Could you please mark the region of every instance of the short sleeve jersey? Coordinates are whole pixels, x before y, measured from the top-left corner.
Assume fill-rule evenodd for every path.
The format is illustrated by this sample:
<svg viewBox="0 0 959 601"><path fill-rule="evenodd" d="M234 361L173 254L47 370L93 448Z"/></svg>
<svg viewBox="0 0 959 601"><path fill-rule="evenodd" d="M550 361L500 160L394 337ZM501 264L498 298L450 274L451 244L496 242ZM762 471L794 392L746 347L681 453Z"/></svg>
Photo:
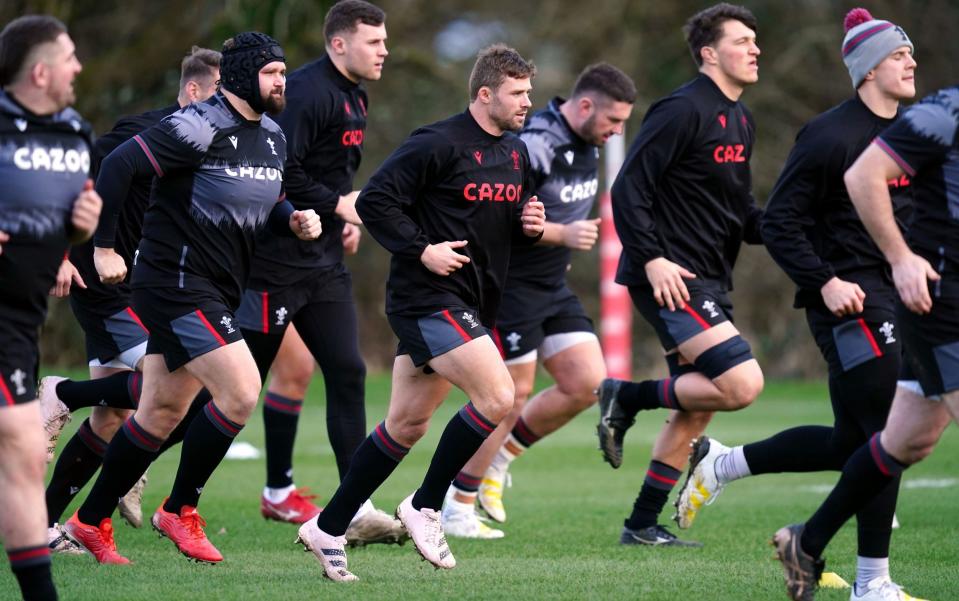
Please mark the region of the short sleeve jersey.
<svg viewBox="0 0 959 601"><path fill-rule="evenodd" d="M153 199L144 217L142 237L132 279L133 288L161 287L194 289L221 296L229 306L238 306L250 269L256 231L264 225L276 203L283 198L283 176L286 147L282 130L269 116L263 115L261 121L245 120L220 93L207 101L187 106L127 142L137 144L150 161L157 176Z"/></svg>

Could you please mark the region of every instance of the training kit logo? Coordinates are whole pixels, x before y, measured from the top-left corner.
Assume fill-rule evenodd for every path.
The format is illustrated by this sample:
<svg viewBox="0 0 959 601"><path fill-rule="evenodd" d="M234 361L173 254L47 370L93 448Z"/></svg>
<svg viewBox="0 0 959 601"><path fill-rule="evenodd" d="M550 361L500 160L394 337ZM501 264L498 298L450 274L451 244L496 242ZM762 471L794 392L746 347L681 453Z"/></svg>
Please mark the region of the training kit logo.
<svg viewBox="0 0 959 601"><path fill-rule="evenodd" d="M344 101L344 109L347 116L352 116L352 111L348 102L349 101Z"/></svg>
<svg viewBox="0 0 959 601"><path fill-rule="evenodd" d="M471 329L478 327L479 323L475 321L475 317L471 314L467 312L465 312L461 315L461 319L469 325Z"/></svg>
<svg viewBox="0 0 959 601"><path fill-rule="evenodd" d="M482 165L482 152L478 150L473 152L473 155L478 164Z"/></svg>
<svg viewBox="0 0 959 601"><path fill-rule="evenodd" d="M275 145L274 141L270 138L267 138L266 141L268 145L269 145L271 149L272 155L277 156L276 150L275 149Z"/></svg>
<svg viewBox="0 0 959 601"><path fill-rule="evenodd" d="M727 119L725 115L721 113L718 117L718 120L722 128L725 129L727 124Z"/></svg>
<svg viewBox="0 0 959 601"><path fill-rule="evenodd" d="M515 332L511 332L506 338L510 345L509 349L512 353L520 350L520 349L518 344L522 337L519 333Z"/></svg>
<svg viewBox="0 0 959 601"><path fill-rule="evenodd" d="M895 325L887 321L882 324L878 331L886 338L885 344L890 344L896 342L896 340L893 335Z"/></svg>
<svg viewBox="0 0 959 601"><path fill-rule="evenodd" d="M276 321L275 325L284 325L286 317L288 313L287 309L285 307L281 307L275 311L276 317Z"/></svg>
<svg viewBox="0 0 959 601"><path fill-rule="evenodd" d="M20 132L24 132L26 130L28 123L25 119L19 118L14 119L14 123L17 128Z"/></svg>
<svg viewBox="0 0 959 601"><path fill-rule="evenodd" d="M568 150L564 153L564 157L570 167L573 163L575 155L573 151L572 150Z"/></svg>
<svg viewBox="0 0 959 601"><path fill-rule="evenodd" d="M238 146L238 140L237 136L229 136L228 139L231 143L235 150Z"/></svg>
<svg viewBox="0 0 959 601"><path fill-rule="evenodd" d="M235 330L232 324L232 319L228 316L223 316L220 321L220 324L226 329L226 333L231 334L235 332Z"/></svg>
<svg viewBox="0 0 959 601"><path fill-rule="evenodd" d="M709 317L713 318L718 317L718 313L716 309L716 305L712 300L707 300L702 304L702 309L708 312Z"/></svg>
<svg viewBox="0 0 959 601"><path fill-rule="evenodd" d="M513 161L513 168L514 170L518 170L520 169L519 162L520 154L514 149L511 153L511 157Z"/></svg>
<svg viewBox="0 0 959 601"><path fill-rule="evenodd" d="M24 385L26 378L26 373L18 368L11 374L9 378L11 382L15 387L15 393L18 395L26 394L27 391Z"/></svg>

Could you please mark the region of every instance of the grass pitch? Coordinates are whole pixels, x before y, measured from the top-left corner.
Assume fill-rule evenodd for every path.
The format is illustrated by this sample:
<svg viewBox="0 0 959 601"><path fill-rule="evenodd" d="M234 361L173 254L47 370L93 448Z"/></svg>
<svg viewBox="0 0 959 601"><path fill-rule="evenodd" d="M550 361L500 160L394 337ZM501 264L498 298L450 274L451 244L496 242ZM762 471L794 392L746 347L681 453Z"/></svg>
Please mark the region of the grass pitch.
<svg viewBox="0 0 959 601"><path fill-rule="evenodd" d="M780 568L767 542L776 528L808 517L838 477L835 473L760 476L733 483L684 535L705 542L703 550L619 547L617 538L643 478L653 440L665 415L661 412L644 413L628 435L623 468L614 471L601 460L595 437L595 408L540 443L512 466L513 487L506 492L506 538L493 541L450 540L459 565L453 571L437 571L421 560L411 546L377 546L348 551L350 567L362 580L351 585L336 585L322 578L317 560L293 544L297 527L261 519L258 504L265 475L264 460L226 460L206 487L200 509L208 524L205 530L227 559L217 567L190 563L148 528L133 530L115 516L118 549L136 563L129 567L97 566L90 557L55 556L54 575L62 600L103 600L260 599L298 601L302 599L551 599L736 600L785 599ZM959 434L950 426L933 457L906 472L897 514L903 526L895 532L892 544L892 576L911 593L933 600L955 599L959 592L957 508L959 503ZM727 444L748 443L794 425L832 422L824 384L772 383L751 409L717 416L708 432ZM326 435L322 385L318 378L303 409L296 451L296 483L329 498L338 479ZM373 498L378 507L390 512L420 481L445 422L465 400L457 393L437 412L431 430ZM144 504L146 519L169 491L180 452L175 449L152 466ZM855 528L847 524L826 551L827 567L851 582L855 576ZM389 388L388 374L368 379L368 424L372 426L384 417ZM263 449L262 420L257 415L238 438ZM18 590L9 570L0 570L0 599L16 599ZM849 599L849 590L821 590L819 600ZM65 441L85 415L81 412L63 437ZM672 512L670 504L662 517L665 524Z"/></svg>

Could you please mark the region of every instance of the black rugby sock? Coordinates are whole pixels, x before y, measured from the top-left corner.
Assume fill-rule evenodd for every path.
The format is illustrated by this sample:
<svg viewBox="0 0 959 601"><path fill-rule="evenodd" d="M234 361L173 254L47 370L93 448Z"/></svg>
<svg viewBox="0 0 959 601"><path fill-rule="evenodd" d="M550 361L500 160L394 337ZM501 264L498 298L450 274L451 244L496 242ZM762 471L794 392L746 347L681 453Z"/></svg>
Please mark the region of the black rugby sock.
<svg viewBox="0 0 959 601"><path fill-rule="evenodd" d="M454 478L467 462L472 457L497 425L481 415L472 402L468 402L449 422L440 439L422 484L413 496L412 503L413 508L419 510L426 508L437 510L441 509L445 494Z"/></svg>
<svg viewBox="0 0 959 601"><path fill-rule="evenodd" d="M142 384L142 376L139 372L131 371L124 371L103 378L81 381L65 380L57 384L56 393L59 399L73 412L83 407L102 406L124 409L135 409L139 401Z"/></svg>
<svg viewBox="0 0 959 601"><path fill-rule="evenodd" d="M267 476L266 486L272 488L284 488L293 484L292 469L294 443L303 399L290 399L268 391L263 400L263 416L265 436Z"/></svg>
<svg viewBox="0 0 959 601"><path fill-rule="evenodd" d="M361 444L354 455L348 471L341 481L339 487L317 518L317 526L326 533L335 536L340 536L344 534L358 509L389 476L408 453L410 449L399 444L386 431L385 422L381 422Z"/></svg>
<svg viewBox="0 0 959 601"><path fill-rule="evenodd" d="M652 460L650 464L639 495L634 503L632 513L624 524L628 529L637 530L656 525L660 514L668 499L669 494L681 475L680 471L662 462Z"/></svg>
<svg viewBox="0 0 959 601"><path fill-rule="evenodd" d="M51 568L50 549L45 545L30 547L7 550L11 568L19 584L24 601L56 601L58 598L51 574Z"/></svg>
<svg viewBox="0 0 959 601"><path fill-rule="evenodd" d="M840 480L827 498L806 524L801 541L801 545L804 551L814 557L820 557L828 543L849 518L868 504L896 478L902 473L906 466L887 453L880 443L880 434L876 433L870 440L852 455L844 466Z"/></svg>
<svg viewBox="0 0 959 601"><path fill-rule="evenodd" d="M837 454L832 443L834 428L825 426L801 426L782 431L767 439L743 446L743 453L752 475L775 473L792 473L841 470L847 458Z"/></svg>
<svg viewBox="0 0 959 601"><path fill-rule="evenodd" d="M108 443L95 434L90 427L89 419L86 419L74 435L63 448L56 462L52 476L45 492L49 528L60 521L63 513L79 491L85 486L101 466Z"/></svg>
<svg viewBox="0 0 959 601"><path fill-rule="evenodd" d="M119 499L129 491L155 458L162 440L149 434L135 421L134 417L130 417L113 437L104 456L102 470L87 498L78 510L78 516L81 522L88 525L98 526L103 519L111 516L117 505Z"/></svg>
<svg viewBox="0 0 959 601"><path fill-rule="evenodd" d="M165 511L179 515L182 506L197 507L203 488L222 460L236 436L244 426L228 419L216 406L213 400L203 406L203 410L192 420L184 438L180 461L171 493L163 507Z"/></svg>
<svg viewBox="0 0 959 601"><path fill-rule="evenodd" d="M640 411L663 408L681 410L675 391L676 378L667 378L662 380L648 380L640 382L624 382L617 395L617 402L626 411L634 415Z"/></svg>

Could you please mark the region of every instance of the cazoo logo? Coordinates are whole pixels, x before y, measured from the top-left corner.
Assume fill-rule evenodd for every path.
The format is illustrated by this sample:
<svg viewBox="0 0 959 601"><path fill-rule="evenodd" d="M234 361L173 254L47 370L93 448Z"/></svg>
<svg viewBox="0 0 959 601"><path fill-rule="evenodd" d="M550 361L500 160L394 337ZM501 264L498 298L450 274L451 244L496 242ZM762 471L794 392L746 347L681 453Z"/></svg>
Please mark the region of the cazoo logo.
<svg viewBox="0 0 959 601"><path fill-rule="evenodd" d="M22 170L80 173L89 173L91 163L89 152L85 150L83 152L73 149L38 147L30 148L19 148L14 152L13 159L15 165Z"/></svg>

